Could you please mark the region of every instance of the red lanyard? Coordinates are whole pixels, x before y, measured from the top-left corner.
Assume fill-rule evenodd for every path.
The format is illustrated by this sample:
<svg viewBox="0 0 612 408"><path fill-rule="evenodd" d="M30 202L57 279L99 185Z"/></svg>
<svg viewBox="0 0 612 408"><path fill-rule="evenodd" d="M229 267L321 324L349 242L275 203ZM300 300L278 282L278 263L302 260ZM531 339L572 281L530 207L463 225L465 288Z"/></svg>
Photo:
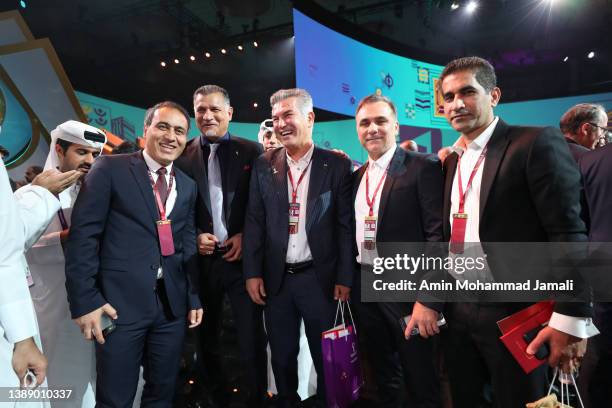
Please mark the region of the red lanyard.
<svg viewBox="0 0 612 408"><path fill-rule="evenodd" d="M166 216L165 203L162 203L161 197L154 181L151 174L150 168L147 173L151 182L156 200L157 205L160 216L161 221L166 221ZM170 174L170 180L168 186L168 198L172 189L174 178L174 170L172 170ZM165 175L158 175L158 177L165 177Z"/></svg>
<svg viewBox="0 0 612 408"><path fill-rule="evenodd" d="M371 218L374 214L374 207L378 191L386 178L389 166L386 168L384 173L380 179L374 191L372 199L369 198L369 162L368 164L368 168L366 168L366 202L369 207L369 215Z"/></svg>
<svg viewBox="0 0 612 408"><path fill-rule="evenodd" d="M465 199L467 191L471 188L472 181L486 155L487 146L485 146L471 172L465 191L463 190L461 172L461 159L462 155L459 157L457 167L458 177L459 199L459 206L458 213L464 213L464 209Z"/></svg>
<svg viewBox="0 0 612 408"><path fill-rule="evenodd" d="M312 161L309 161L306 167L302 171L297 183L297 186L294 186L294 183L292 174L291 170L288 165L287 173L288 171L288 177L290 181L292 189L292 203L296 203L297 201L297 190L299 187L311 162Z"/></svg>

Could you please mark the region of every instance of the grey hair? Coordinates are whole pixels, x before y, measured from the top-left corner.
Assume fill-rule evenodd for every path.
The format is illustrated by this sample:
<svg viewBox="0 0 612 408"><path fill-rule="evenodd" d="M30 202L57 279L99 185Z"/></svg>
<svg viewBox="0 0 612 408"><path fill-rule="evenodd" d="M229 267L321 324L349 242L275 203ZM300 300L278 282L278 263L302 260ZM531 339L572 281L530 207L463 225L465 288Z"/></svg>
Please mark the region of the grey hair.
<svg viewBox="0 0 612 408"><path fill-rule="evenodd" d="M581 103L572 107L562 115L559 125L561 130L564 134L576 134L579 128L583 123L587 122L591 123L598 120L601 115L608 117L607 116L605 109L601 104Z"/></svg>
<svg viewBox="0 0 612 408"><path fill-rule="evenodd" d="M271 107L280 102L289 98L295 97L297 101L297 105L299 110L305 118L310 112L313 112L313 102L312 97L306 90L299 88L293 88L291 89L281 89L275 92L270 98L270 103Z"/></svg>
<svg viewBox="0 0 612 408"><path fill-rule="evenodd" d="M210 85L204 85L195 90L193 97L194 101L199 93L204 96L216 93L219 93L223 95L224 101L227 106L230 106L230 99L229 94L226 89L216 85L208 84Z"/></svg>

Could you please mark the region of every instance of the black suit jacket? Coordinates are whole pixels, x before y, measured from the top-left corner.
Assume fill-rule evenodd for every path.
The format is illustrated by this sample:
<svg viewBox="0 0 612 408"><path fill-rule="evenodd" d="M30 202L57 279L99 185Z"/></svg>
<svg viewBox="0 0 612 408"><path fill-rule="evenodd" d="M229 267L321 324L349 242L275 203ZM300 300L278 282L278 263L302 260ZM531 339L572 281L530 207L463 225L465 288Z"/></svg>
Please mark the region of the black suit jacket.
<svg viewBox="0 0 612 408"><path fill-rule="evenodd" d="M580 160L579 164L583 182L584 190L590 222L589 236L589 240L593 242L612 242L612 145L608 145L604 147L596 149L583 155Z"/></svg>
<svg viewBox="0 0 612 408"><path fill-rule="evenodd" d="M488 143L481 184L479 233L481 242L586 242L586 227L580 216L580 176L563 136L558 129L550 127L546 128L510 126L500 119ZM452 185L458 158L457 153L451 153L444 162L445 178L444 201L444 230L445 242L450 239L450 214ZM585 303L557 303L556 312L574 316L589 316L592 309Z"/></svg>
<svg viewBox="0 0 612 408"><path fill-rule="evenodd" d="M332 296L334 285L339 284L350 287L352 283L353 271L353 260L351 228L351 161L332 152L315 147L312 157L306 212L306 232L318 280L325 293ZM243 243L243 262L245 279L263 276L268 294L274 295L279 292L285 273L285 264L288 242L288 191L286 149L280 148L265 153L256 160L251 180L250 195L246 219Z"/></svg>
<svg viewBox="0 0 612 408"><path fill-rule="evenodd" d="M568 145L568 147L572 156L576 162L578 162L582 156L586 153L590 151L589 149L579 144L571 138L565 137L565 139Z"/></svg>
<svg viewBox="0 0 612 408"><path fill-rule="evenodd" d="M165 287L172 313L177 317L186 316L187 310L201 308L197 290L197 266L194 215L195 211L196 189L195 183L180 170L174 167L177 198L169 217L172 221L172 231L176 253L170 256L161 257L156 225L159 216L145 161L140 151L129 155L105 156L98 158L86 178L76 201L72 214L72 223L66 250L66 283L72 318L81 317L108 302L116 309L121 323L130 323L152 315L157 308L155 293L157 272L160 262L163 269Z"/></svg>
<svg viewBox="0 0 612 408"><path fill-rule="evenodd" d="M263 151L261 144L231 135L230 140L221 143L217 151L222 178L222 185L224 209L224 215L229 238L243 231L248 196L250 176L254 161ZM196 216L198 233L213 233L213 222L211 214L211 208L207 174L209 149L206 145L203 149L200 137L199 137L189 141L181 157L176 161L176 165L196 181L198 188L198 197L196 211Z"/></svg>

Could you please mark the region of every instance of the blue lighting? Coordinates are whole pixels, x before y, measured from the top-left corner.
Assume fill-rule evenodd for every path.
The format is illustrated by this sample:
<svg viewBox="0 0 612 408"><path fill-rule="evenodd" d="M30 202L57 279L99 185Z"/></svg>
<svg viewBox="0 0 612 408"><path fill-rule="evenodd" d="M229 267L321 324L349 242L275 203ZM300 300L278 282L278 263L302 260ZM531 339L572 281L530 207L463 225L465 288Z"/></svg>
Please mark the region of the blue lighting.
<svg viewBox="0 0 612 408"><path fill-rule="evenodd" d="M25 9L27 5L25 1L23 0L21 0L19 3L21 7Z"/></svg>

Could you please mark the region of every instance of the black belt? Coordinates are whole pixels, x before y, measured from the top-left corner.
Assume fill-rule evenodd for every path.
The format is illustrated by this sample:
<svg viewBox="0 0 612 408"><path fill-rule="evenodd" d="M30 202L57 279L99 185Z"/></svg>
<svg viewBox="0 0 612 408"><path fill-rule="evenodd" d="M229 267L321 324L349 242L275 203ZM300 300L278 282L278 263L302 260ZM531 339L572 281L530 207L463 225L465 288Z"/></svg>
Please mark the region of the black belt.
<svg viewBox="0 0 612 408"><path fill-rule="evenodd" d="M302 272L307 269L313 265L313 261L309 259L309 261L300 262L296 263L285 263L285 271L290 274L294 274Z"/></svg>

